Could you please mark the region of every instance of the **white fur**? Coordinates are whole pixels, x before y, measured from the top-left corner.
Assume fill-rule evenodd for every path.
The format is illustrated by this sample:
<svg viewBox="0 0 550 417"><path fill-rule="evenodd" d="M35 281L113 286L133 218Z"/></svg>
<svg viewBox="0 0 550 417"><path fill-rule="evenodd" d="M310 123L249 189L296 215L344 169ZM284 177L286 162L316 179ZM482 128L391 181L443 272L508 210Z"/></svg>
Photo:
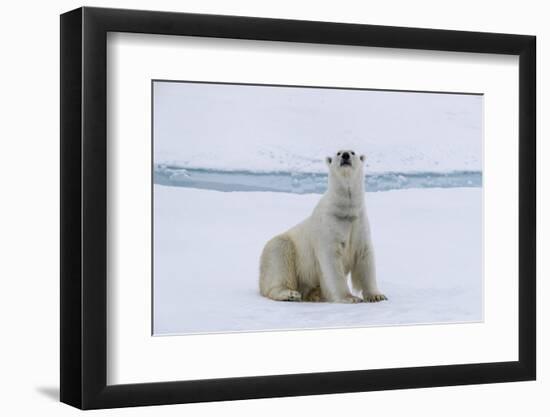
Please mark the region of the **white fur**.
<svg viewBox="0 0 550 417"><path fill-rule="evenodd" d="M376 279L374 253L364 201L364 177L363 168L364 156L359 157L352 151L339 151L335 156L326 158L329 169L328 189L321 198L310 217L286 232L271 239L264 248L260 262L260 291L262 295L275 300L288 301L323 301L353 303L363 301L380 301L387 298L378 290ZM353 287L362 293L363 300L351 294L346 277L351 273ZM342 165L344 152L348 153L351 165Z"/></svg>

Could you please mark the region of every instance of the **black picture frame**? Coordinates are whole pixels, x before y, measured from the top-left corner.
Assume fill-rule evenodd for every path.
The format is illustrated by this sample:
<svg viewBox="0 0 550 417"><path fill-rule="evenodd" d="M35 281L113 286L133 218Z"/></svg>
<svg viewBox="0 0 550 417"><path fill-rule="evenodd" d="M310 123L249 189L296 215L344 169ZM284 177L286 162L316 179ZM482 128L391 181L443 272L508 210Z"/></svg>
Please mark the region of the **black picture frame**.
<svg viewBox="0 0 550 417"><path fill-rule="evenodd" d="M536 129L536 38L532 36L289 20L83 7L61 15L61 282L61 352L60 393L62 402L83 409L89 409L322 394L532 380L536 378ZM118 385L107 385L107 284L107 180L106 41L108 32L121 32L329 44L515 55L519 57L519 255L519 351L519 361L488 363L265 376Z"/></svg>

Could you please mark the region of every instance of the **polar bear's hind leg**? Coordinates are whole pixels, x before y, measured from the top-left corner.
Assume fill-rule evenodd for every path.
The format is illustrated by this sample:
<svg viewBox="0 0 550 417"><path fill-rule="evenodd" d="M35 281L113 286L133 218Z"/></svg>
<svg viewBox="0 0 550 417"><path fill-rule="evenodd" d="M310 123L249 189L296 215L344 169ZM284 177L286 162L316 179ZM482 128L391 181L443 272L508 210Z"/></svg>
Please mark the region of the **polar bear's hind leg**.
<svg viewBox="0 0 550 417"><path fill-rule="evenodd" d="M302 297L298 289L298 283L296 271L296 250L293 242L289 236L280 235L270 240L266 245L262 253L260 263L260 293L264 296L279 301L301 301Z"/></svg>

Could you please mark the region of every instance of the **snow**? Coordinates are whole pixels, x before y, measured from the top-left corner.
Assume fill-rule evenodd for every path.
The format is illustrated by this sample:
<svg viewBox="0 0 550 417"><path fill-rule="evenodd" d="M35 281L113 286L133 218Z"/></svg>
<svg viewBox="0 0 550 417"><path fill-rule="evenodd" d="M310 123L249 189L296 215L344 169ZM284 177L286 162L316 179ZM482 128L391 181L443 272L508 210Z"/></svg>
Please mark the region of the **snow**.
<svg viewBox="0 0 550 417"><path fill-rule="evenodd" d="M353 304L275 302L260 296L258 290L259 257L264 244L268 239L292 226L310 214L320 195L261 192L227 192L154 185L154 335L368 326L466 322L482 321L482 188L414 189L367 193L366 199L376 252L379 286L389 298L387 302Z"/></svg>
<svg viewBox="0 0 550 417"><path fill-rule="evenodd" d="M339 149L353 149L367 156L366 171L370 173L387 172L426 172L481 171L483 97L478 95L421 93L384 91L300 88L169 82L158 82L154 82L154 162L188 168L197 168L223 171L325 173L324 158Z"/></svg>

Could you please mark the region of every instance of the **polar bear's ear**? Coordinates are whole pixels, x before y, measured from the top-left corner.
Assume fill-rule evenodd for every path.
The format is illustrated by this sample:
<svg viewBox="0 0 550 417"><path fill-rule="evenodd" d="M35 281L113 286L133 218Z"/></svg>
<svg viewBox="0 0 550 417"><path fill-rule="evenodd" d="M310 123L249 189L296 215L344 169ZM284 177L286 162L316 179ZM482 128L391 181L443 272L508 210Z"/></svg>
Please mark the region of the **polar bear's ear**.
<svg viewBox="0 0 550 417"><path fill-rule="evenodd" d="M325 162L326 160L327 165L330 165L332 161L332 158L330 157L326 157Z"/></svg>
<svg viewBox="0 0 550 417"><path fill-rule="evenodd" d="M360 155L360 159L363 163L365 161L366 157L365 155Z"/></svg>

